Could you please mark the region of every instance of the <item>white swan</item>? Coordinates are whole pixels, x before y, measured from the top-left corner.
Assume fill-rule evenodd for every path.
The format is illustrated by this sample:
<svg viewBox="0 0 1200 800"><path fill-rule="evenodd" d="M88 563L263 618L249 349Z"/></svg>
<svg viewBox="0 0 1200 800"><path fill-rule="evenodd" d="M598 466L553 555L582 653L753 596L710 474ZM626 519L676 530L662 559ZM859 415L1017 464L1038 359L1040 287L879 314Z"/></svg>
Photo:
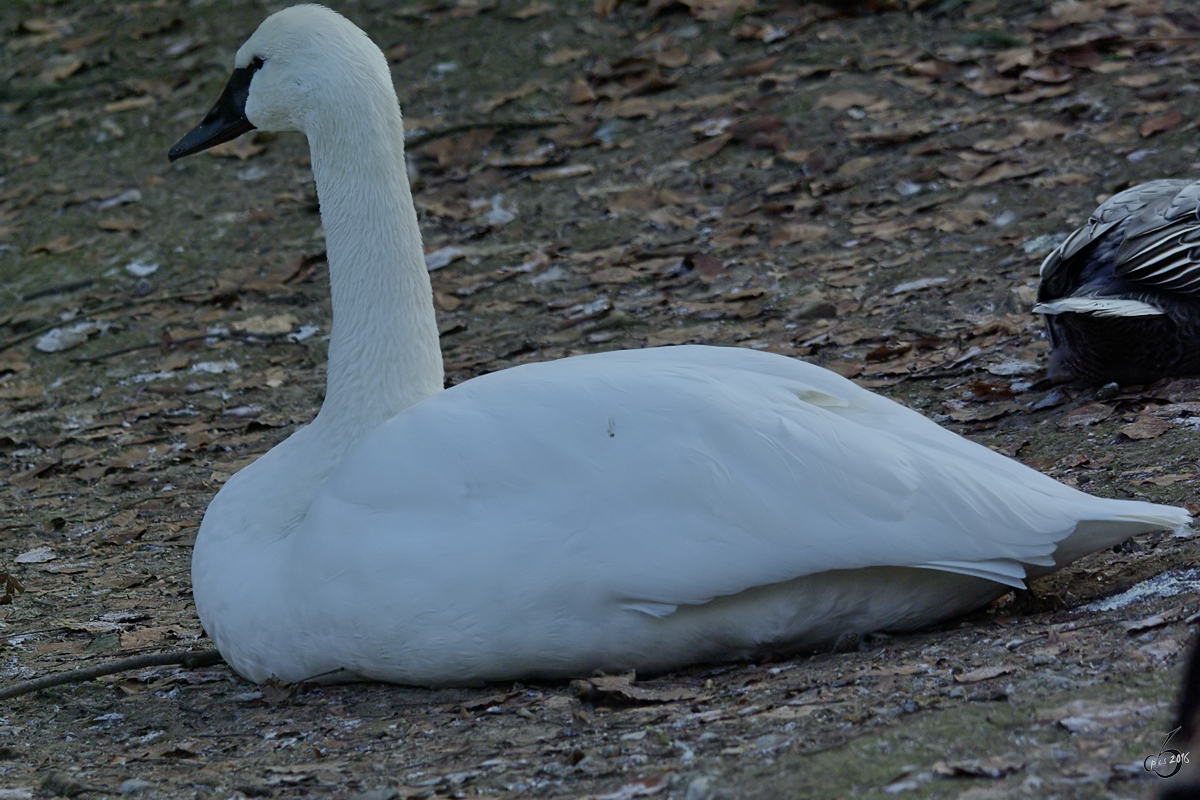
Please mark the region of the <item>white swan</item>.
<svg viewBox="0 0 1200 800"><path fill-rule="evenodd" d="M516 367L445 390L430 285L404 165L401 117L385 59L363 32L331 10L307 4L271 15L236 54L234 75L214 110L170 152L173 159L255 128L302 131L308 136L327 242L334 315L325 403L315 420L229 480L209 506L195 542L192 577L195 602L203 625L228 663L249 680L359 677L422 685L589 673L592 669L653 671L829 642L844 633L917 628L978 607L1023 581L1142 531L1186 524L1182 509L1087 496L951 432L826 370L781 356L734 348L682 347L613 352Z"/></svg>

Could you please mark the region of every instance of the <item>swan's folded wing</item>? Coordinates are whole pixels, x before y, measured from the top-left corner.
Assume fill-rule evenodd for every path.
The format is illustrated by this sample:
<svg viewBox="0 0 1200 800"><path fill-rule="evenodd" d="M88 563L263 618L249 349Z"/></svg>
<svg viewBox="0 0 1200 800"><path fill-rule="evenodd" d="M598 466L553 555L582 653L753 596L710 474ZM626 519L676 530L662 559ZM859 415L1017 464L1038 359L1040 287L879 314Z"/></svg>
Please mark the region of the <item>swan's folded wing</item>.
<svg viewBox="0 0 1200 800"><path fill-rule="evenodd" d="M405 580L459 580L463 586L525 592L537 584L563 594L622 603L651 614L818 572L883 565L912 566L972 574L1019 586L1025 565L1051 565L1057 543L1070 535L1080 519L1127 517L1139 530L1179 523L1161 506L1093 499L956 435L825 370L778 356L718 348L691 347L603 354L511 369L468 382L406 410L361 443L334 472L309 512L314 531L339 525L360 554L367 543Z"/></svg>

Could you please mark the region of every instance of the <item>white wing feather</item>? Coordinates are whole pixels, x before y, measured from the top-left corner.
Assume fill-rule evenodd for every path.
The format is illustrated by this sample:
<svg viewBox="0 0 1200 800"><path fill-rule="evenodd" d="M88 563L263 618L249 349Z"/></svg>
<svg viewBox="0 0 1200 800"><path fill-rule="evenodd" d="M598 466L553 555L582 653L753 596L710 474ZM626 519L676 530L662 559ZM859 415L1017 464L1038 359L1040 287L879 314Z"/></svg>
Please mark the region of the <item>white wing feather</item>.
<svg viewBox="0 0 1200 800"><path fill-rule="evenodd" d="M923 417L820 368L799 362L715 348L672 348L668 350L610 353L512 369L477 379L417 404L375 431L336 468L295 535L325 536L335 524L349 541L368 536L418 574L404 577L420 582L427 564L448 563L486 583L490 574L553 572L544 578L631 604L687 605L818 572L878 566L916 566L980 576L1020 586L1023 564L1045 566L1081 519L1110 517L1110 502L1085 495L941 428ZM371 546L355 543L355 553L372 552ZM1150 516L1162 509L1144 504Z"/></svg>

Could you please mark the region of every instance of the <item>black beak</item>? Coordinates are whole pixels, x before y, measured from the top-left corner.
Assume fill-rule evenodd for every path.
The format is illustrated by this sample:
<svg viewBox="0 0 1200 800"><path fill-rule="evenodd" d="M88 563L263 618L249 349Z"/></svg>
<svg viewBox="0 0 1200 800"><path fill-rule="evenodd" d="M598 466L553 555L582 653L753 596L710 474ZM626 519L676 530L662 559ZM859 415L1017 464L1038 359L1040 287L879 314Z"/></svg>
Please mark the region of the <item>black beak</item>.
<svg viewBox="0 0 1200 800"><path fill-rule="evenodd" d="M256 59L256 65L235 69L216 104L198 125L170 149L168 156L170 161L205 150L216 145L229 141L255 128L245 116L245 107L251 80L259 63Z"/></svg>

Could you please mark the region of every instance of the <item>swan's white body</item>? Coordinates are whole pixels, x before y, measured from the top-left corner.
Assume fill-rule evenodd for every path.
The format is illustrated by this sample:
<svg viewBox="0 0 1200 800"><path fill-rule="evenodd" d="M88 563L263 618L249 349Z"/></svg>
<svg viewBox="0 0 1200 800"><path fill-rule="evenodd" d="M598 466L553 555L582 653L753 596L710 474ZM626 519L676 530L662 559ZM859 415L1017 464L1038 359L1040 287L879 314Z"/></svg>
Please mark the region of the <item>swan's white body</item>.
<svg viewBox="0 0 1200 800"><path fill-rule="evenodd" d="M404 166L399 112L385 61L361 31L326 8L301 5L270 17L238 53L238 67L263 58L245 103L246 117L259 128L303 130L309 137L327 239L334 307L327 398L318 418L231 479L207 508L193 558L193 593L202 622L226 660L249 680L364 677L419 685L588 673L594 669L651 671L821 644L847 633L916 628L977 608L1023 580L1143 531L1183 525L1188 515L1178 508L1089 497L939 427L927 419L823 369L780 356L733 348L685 347L605 353L513 368L444 390L430 287Z"/></svg>

